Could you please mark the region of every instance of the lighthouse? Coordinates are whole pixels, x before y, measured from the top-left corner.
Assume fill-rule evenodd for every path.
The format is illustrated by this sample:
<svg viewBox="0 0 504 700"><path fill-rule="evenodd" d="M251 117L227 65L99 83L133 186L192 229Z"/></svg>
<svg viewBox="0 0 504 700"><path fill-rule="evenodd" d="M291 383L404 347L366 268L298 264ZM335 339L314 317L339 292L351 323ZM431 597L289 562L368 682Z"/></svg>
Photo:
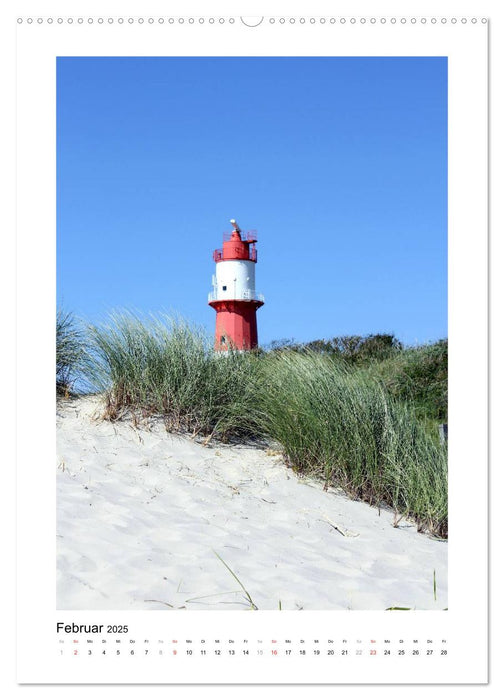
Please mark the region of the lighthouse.
<svg viewBox="0 0 504 700"><path fill-rule="evenodd" d="M255 267L257 262L256 231L243 233L236 221L232 218L233 232L224 234L223 247L214 251L213 258L216 264L216 271L213 277L213 291L209 293L208 304L216 310L215 351L226 351L233 349L241 351L255 348L258 344L256 310L265 303L263 294L257 294L255 287Z"/></svg>

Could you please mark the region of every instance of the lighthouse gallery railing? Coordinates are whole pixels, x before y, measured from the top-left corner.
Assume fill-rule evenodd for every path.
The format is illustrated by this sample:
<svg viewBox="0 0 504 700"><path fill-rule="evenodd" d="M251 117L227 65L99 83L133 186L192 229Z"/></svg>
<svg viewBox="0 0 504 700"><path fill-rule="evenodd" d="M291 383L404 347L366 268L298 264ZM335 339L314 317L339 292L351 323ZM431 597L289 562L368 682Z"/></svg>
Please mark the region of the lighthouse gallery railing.
<svg viewBox="0 0 504 700"><path fill-rule="evenodd" d="M253 292L247 290L241 293L237 293L232 297L224 296L219 296L219 292L215 291L208 293L208 301L225 300L235 300L258 301L264 303L264 295Z"/></svg>

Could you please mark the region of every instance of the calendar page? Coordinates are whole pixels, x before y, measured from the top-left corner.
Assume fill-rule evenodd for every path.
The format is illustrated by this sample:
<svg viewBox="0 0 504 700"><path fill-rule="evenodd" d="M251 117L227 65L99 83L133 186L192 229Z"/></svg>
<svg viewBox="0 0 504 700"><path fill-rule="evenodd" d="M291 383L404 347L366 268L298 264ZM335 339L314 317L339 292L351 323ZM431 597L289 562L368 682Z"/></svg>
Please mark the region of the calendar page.
<svg viewBox="0 0 504 700"><path fill-rule="evenodd" d="M18 409L17 523L18 543L18 683L477 684L487 683L487 67L488 17L475 15L426 15L350 14L293 13L252 16L228 13L148 14L139 3L124 2L119 12L93 11L76 2L63 13L20 14L16 17L17 123L18 368L18 396L37 396L36 420Z"/></svg>

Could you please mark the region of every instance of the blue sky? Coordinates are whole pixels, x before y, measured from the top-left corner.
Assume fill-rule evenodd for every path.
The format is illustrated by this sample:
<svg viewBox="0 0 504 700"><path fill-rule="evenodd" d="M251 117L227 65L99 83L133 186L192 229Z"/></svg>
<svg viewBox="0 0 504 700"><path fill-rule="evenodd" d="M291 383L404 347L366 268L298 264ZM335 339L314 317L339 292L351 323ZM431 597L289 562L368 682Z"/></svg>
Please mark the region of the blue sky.
<svg viewBox="0 0 504 700"><path fill-rule="evenodd" d="M206 304L215 266L211 252L222 244L222 233L232 229L228 219L235 218L244 230L258 229L257 291L265 294L266 304L257 312L260 345L282 337L304 341L341 335L391 332L407 344L435 340L447 335L447 60L442 58L59 58L57 69L57 304L92 322L102 319L110 309L175 312L213 332L216 313Z"/></svg>

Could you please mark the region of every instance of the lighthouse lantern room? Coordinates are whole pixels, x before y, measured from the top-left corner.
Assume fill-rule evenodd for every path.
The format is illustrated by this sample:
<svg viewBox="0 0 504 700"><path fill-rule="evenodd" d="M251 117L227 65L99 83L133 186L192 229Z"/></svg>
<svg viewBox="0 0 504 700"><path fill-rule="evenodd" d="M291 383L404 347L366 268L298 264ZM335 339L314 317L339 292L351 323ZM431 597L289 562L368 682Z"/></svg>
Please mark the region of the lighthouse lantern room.
<svg viewBox="0 0 504 700"><path fill-rule="evenodd" d="M243 351L257 347L258 342L256 310L264 304L264 297L255 291L255 266L257 262L256 231L250 231L244 234L234 219L232 219L233 231L224 235L223 247L214 251L213 258L216 264L216 272L213 278L213 290L208 297L208 304L216 310L215 350L222 351L233 349Z"/></svg>

